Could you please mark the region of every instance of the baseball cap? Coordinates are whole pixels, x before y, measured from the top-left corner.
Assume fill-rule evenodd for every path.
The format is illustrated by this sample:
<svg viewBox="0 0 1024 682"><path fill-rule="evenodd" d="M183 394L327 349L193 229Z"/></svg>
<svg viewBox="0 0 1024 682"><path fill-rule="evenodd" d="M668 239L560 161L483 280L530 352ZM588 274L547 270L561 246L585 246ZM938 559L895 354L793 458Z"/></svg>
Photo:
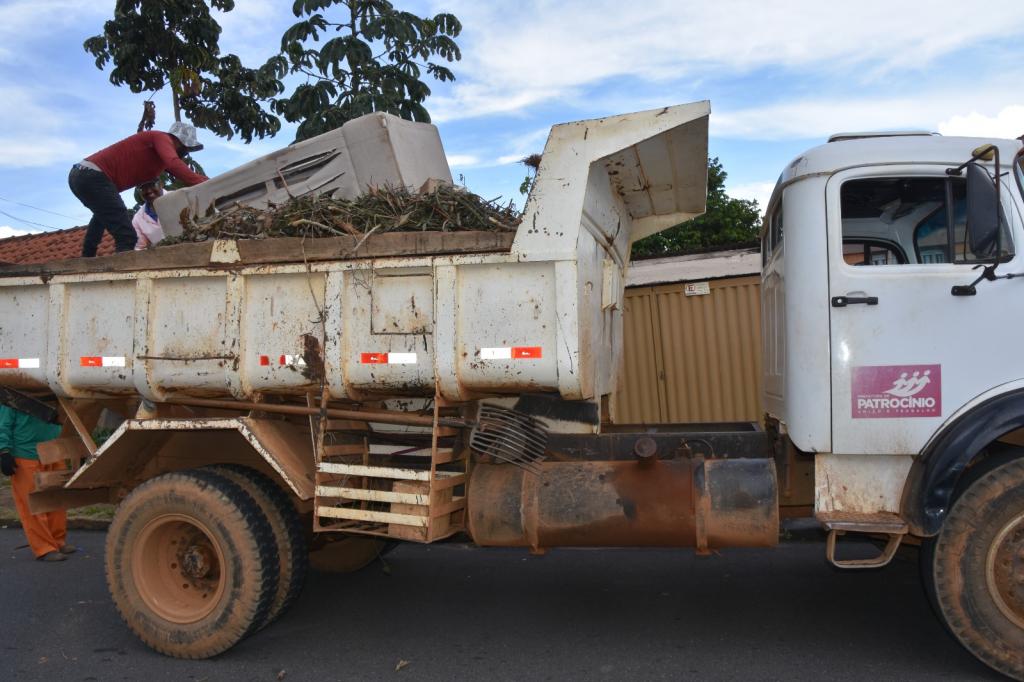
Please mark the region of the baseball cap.
<svg viewBox="0 0 1024 682"><path fill-rule="evenodd" d="M198 151L203 149L203 145L198 142L196 135L196 130L194 126L188 123L177 121L172 123L167 132L177 138L185 147L187 151L191 152Z"/></svg>

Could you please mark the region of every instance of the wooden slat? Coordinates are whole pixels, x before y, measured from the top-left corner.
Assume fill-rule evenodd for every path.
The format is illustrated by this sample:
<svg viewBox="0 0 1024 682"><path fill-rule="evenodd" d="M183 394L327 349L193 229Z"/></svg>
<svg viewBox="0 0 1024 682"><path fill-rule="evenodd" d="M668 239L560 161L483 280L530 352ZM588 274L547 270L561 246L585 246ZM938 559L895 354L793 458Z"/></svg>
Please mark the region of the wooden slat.
<svg viewBox="0 0 1024 682"><path fill-rule="evenodd" d="M356 444L339 444L325 445L323 451L325 456L363 455L364 449L364 444L354 443Z"/></svg>
<svg viewBox="0 0 1024 682"><path fill-rule="evenodd" d="M367 422L354 420L332 419L326 420L326 431L369 431Z"/></svg>
<svg viewBox="0 0 1024 682"><path fill-rule="evenodd" d="M113 493L110 488L84 489L76 489L57 488L29 493L29 508L32 514L37 514L95 504L112 502L114 498Z"/></svg>
<svg viewBox="0 0 1024 682"><path fill-rule="evenodd" d="M56 439L39 443L37 449L40 463L46 465L58 463L68 460L79 461L88 457L89 451L79 437L69 437L63 436Z"/></svg>
<svg viewBox="0 0 1024 682"><path fill-rule="evenodd" d="M516 234L511 231L471 231L443 232L418 230L414 232L393 232L371 235L365 238L348 236L321 238L286 237L261 240L248 239L236 241L242 265L316 262L359 258L471 253L508 252ZM216 269L225 268L224 264L210 262L214 241L167 246L148 250L120 253L104 257L70 259L39 264L0 265L0 277L48 275L79 273L106 273L210 267Z"/></svg>
<svg viewBox="0 0 1024 682"><path fill-rule="evenodd" d="M424 506L429 505L429 495L395 492L322 485L317 487L317 495L322 497L372 501L376 502L399 503Z"/></svg>
<svg viewBox="0 0 1024 682"><path fill-rule="evenodd" d="M348 236L306 239L300 238L278 238L262 240L238 240L237 245L243 263L314 262L318 261L373 257L406 256L449 253L479 253L509 251L515 232L472 231L444 232L419 230L414 232L391 232L371 235L367 238Z"/></svg>
<svg viewBox="0 0 1024 682"><path fill-rule="evenodd" d="M430 513L431 517L435 518L440 517L465 508L466 502L465 497L456 497L451 502L431 508Z"/></svg>
<svg viewBox="0 0 1024 682"><path fill-rule="evenodd" d="M62 470L58 471L38 471L34 473L35 488L40 491L44 489L62 487L70 478L72 474L72 470Z"/></svg>
<svg viewBox="0 0 1024 682"><path fill-rule="evenodd" d="M377 522L426 528L428 520L426 516L419 516L345 508L331 507L317 507L318 516L323 517Z"/></svg>
<svg viewBox="0 0 1024 682"><path fill-rule="evenodd" d="M435 490L442 490L457 486L466 482L467 474L458 473L460 474L441 476L442 472L438 472L438 477L432 484L432 488Z"/></svg>
<svg viewBox="0 0 1024 682"><path fill-rule="evenodd" d="M139 251L128 251L101 257L65 259L39 264L21 264L0 266L0 277L30 275L49 275L79 273L106 273L145 270L163 270L167 269L201 267L209 265L213 242L207 242L173 245Z"/></svg>
<svg viewBox="0 0 1024 682"><path fill-rule="evenodd" d="M434 461L437 464L448 463L462 459L465 453L463 450L457 453L452 448L437 448L437 455Z"/></svg>
<svg viewBox="0 0 1024 682"><path fill-rule="evenodd" d="M431 472L399 468L332 463L321 463L318 467L318 472L364 477L403 480L429 481Z"/></svg>
<svg viewBox="0 0 1024 682"><path fill-rule="evenodd" d="M62 397L58 397L58 401L70 422L79 436L90 455L94 454L97 448L88 429L83 423L70 401Z"/></svg>

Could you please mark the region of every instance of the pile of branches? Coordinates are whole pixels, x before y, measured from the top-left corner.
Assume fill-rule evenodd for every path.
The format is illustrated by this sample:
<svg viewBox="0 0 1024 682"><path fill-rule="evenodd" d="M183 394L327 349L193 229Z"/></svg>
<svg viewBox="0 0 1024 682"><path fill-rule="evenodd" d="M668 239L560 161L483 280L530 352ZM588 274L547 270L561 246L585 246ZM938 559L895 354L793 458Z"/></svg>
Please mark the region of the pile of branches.
<svg viewBox="0 0 1024 682"><path fill-rule="evenodd" d="M238 204L209 216L184 222L182 236L166 238L161 244L205 241L209 239L258 239L280 237L325 237L350 236L362 239L372 234L394 231L454 231L465 230L514 231L522 218L513 204L502 205L451 185L441 184L427 191L411 192L404 188L373 188L354 200L336 199L327 195L305 196L291 199L282 205L259 209Z"/></svg>

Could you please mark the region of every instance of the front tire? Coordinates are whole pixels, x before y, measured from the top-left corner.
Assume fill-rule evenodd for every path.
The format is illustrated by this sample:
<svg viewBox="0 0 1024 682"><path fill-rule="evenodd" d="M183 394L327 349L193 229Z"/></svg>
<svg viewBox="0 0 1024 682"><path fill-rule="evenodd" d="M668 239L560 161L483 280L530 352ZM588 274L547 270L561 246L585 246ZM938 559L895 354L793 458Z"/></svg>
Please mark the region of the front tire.
<svg viewBox="0 0 1024 682"><path fill-rule="evenodd" d="M128 627L148 646L168 656L191 659L210 658L230 648L265 620L277 590L278 559L270 525L254 501L238 485L211 471L192 470L159 475L135 489L119 506L108 532L106 551L106 577L113 601Z"/></svg>
<svg viewBox="0 0 1024 682"><path fill-rule="evenodd" d="M1017 459L994 468L970 483L955 502L930 553L930 581L934 589L934 603L950 631L972 654L997 671L1019 680L1024 680L1024 459Z"/></svg>

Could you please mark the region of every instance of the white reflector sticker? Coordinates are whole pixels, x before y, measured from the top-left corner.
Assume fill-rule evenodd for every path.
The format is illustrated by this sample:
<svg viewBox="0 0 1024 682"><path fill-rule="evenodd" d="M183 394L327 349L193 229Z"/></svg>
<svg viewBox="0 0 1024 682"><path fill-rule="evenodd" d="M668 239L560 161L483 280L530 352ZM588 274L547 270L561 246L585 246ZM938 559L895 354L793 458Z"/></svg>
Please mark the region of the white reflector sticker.
<svg viewBox="0 0 1024 682"><path fill-rule="evenodd" d="M492 360L531 359L539 359L543 357L542 348L534 346L521 346L519 347L507 347L485 348L480 348L480 358Z"/></svg>
<svg viewBox="0 0 1024 682"><path fill-rule="evenodd" d="M417 353L388 353L361 353L360 360L361 364L417 364Z"/></svg>
<svg viewBox="0 0 1024 682"><path fill-rule="evenodd" d="M417 353L397 353L389 352L387 355L388 364L417 364Z"/></svg>
<svg viewBox="0 0 1024 682"><path fill-rule="evenodd" d="M87 367L126 367L126 358L123 356L82 356L80 359L80 366Z"/></svg>

